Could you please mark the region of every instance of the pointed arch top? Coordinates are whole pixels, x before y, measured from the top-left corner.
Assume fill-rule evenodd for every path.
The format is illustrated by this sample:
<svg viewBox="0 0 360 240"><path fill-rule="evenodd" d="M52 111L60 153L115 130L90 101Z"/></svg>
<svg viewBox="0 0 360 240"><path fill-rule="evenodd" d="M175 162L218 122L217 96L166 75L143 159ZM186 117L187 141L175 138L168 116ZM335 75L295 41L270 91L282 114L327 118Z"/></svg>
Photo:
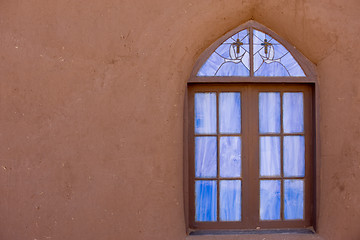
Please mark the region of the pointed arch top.
<svg viewBox="0 0 360 240"><path fill-rule="evenodd" d="M293 46L271 30L253 20L250 20L224 35L216 41L201 54L194 67L189 82L224 82L228 81L235 82L269 82L269 77L271 77L271 82L316 82L316 75L315 66Z"/></svg>

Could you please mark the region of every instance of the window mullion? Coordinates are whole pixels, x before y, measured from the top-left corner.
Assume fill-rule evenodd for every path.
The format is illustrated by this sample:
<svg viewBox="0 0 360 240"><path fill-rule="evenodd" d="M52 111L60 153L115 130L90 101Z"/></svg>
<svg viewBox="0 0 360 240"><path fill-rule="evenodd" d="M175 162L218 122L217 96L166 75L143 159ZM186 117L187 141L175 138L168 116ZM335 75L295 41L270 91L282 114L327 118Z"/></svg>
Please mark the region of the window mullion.
<svg viewBox="0 0 360 240"><path fill-rule="evenodd" d="M283 222L284 218L284 173L284 162L283 155L284 157L283 150L284 133L283 118L283 91L281 91L280 96L280 124L281 128L280 137L280 169L281 185L280 190L281 194L280 205L280 218Z"/></svg>
<svg viewBox="0 0 360 240"><path fill-rule="evenodd" d="M217 92L216 95L216 120L217 124L216 128L217 138L217 176L216 180L217 188L217 222L221 221L220 220L220 180L219 182L220 174L220 149L219 124L219 92Z"/></svg>
<svg viewBox="0 0 360 240"><path fill-rule="evenodd" d="M250 36L249 41L249 47L250 63L250 77L253 77L254 75L254 69L253 52L253 29L251 26L249 29L250 32L249 35Z"/></svg>
<svg viewBox="0 0 360 240"><path fill-rule="evenodd" d="M258 159L257 154L258 150L257 141L258 134L256 133L258 120L256 120L258 114L257 109L256 91L250 87L246 87L244 91L243 112L243 148L244 146L243 155L243 168L244 166L243 175L243 200L243 213L245 224L251 228L256 228L259 218L259 202L258 169Z"/></svg>

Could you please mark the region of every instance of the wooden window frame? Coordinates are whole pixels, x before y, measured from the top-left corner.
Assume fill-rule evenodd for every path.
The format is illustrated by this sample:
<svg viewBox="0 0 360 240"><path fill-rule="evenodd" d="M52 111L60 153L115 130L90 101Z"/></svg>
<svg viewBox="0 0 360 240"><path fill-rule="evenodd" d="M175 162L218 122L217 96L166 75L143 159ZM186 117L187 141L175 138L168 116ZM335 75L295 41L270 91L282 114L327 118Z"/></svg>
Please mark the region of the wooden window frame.
<svg viewBox="0 0 360 240"><path fill-rule="evenodd" d="M317 207L319 187L319 167L320 163L319 144L319 114L318 110L319 94L317 78L315 66L294 47L272 31L255 21L251 20L224 35L215 42L201 54L194 67L187 84L185 100L184 125L184 200L186 229L188 234L201 230L211 231L218 230L224 231L241 230L284 229L295 229L312 228L316 231L316 221L318 214ZM253 98L251 102L242 100L242 117L244 112L251 112L254 119L242 121L242 124L250 124L242 127L242 133L236 135L242 135L242 139L248 139L242 142L242 148L247 149L245 155L242 155L242 164L249 164L250 158L254 159L253 169L258 169L259 135L247 136L254 133L258 127L258 118L254 117L258 110L256 94L251 92L260 90L282 92L304 92L305 120L305 129L306 169L304 213L304 220L259 221L259 216L254 215L259 205L259 181L259 175L255 175L256 179L252 179L250 185L242 181L242 222L195 222L195 203L194 184L195 180L194 169L194 109L193 96L196 91L204 92L239 91L244 89L248 92L240 97L243 99L249 97ZM299 64L305 73L305 77L254 77L253 72L253 57L250 58L250 77L196 76L199 70L208 58L220 44L236 33L246 28L250 30L250 45L252 45L253 29L257 29L270 35L285 47ZM243 168L242 179L254 178ZM246 196L249 191L258 193ZM250 150L249 145L256 146ZM250 46L250 54L252 57L252 50Z"/></svg>

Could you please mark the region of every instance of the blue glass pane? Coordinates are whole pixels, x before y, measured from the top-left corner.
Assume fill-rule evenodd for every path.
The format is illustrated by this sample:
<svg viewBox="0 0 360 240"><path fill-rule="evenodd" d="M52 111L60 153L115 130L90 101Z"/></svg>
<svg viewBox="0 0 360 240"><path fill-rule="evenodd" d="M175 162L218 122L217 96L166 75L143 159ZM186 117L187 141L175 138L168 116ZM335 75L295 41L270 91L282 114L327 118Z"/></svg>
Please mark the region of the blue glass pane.
<svg viewBox="0 0 360 240"><path fill-rule="evenodd" d="M280 176L280 137L260 137L260 176Z"/></svg>
<svg viewBox="0 0 360 240"><path fill-rule="evenodd" d="M283 124L284 132L287 133L296 133L303 132L304 130L304 120L303 99L303 93L301 92L289 93L291 92L287 92L283 94Z"/></svg>
<svg viewBox="0 0 360 240"><path fill-rule="evenodd" d="M215 72L215 76L247 76L249 75L249 71L243 63L239 62L228 61L228 62L223 63L216 73Z"/></svg>
<svg viewBox="0 0 360 240"><path fill-rule="evenodd" d="M290 76L299 77L305 76L305 74L300 66L290 53L281 58L281 62L285 67L288 71L290 75Z"/></svg>
<svg viewBox="0 0 360 240"><path fill-rule="evenodd" d="M280 210L281 192L280 188L281 185L280 180L261 180L260 183L260 219L263 220L279 220L280 218Z"/></svg>
<svg viewBox="0 0 360 240"><path fill-rule="evenodd" d="M221 137L220 140L220 176L223 177L240 177L241 175L241 138L239 137Z"/></svg>
<svg viewBox="0 0 360 240"><path fill-rule="evenodd" d="M231 46L231 43L225 43L221 44L216 50L215 53L217 53L220 57L225 58L230 58L230 52L229 50ZM231 41L233 41L232 39Z"/></svg>
<svg viewBox="0 0 360 240"><path fill-rule="evenodd" d="M272 62L268 63L262 63L262 64L255 73L254 75L257 76L265 76L269 77L276 76L289 76L289 74L287 70L281 63L277 62ZM254 56L254 61L255 61L259 58L255 57Z"/></svg>
<svg viewBox="0 0 360 240"><path fill-rule="evenodd" d="M305 76L305 75L300 66L292 56L290 52L286 48L273 38L269 35L257 30L254 30L253 46L254 66L254 75L257 76Z"/></svg>
<svg viewBox="0 0 360 240"><path fill-rule="evenodd" d="M209 134L216 133L216 93L195 93L195 133L202 134Z"/></svg>
<svg viewBox="0 0 360 240"><path fill-rule="evenodd" d="M301 219L303 219L304 211L304 181L302 180L285 180L284 183L284 216L286 220Z"/></svg>
<svg viewBox="0 0 360 240"><path fill-rule="evenodd" d="M195 184L195 206L196 210L195 215L195 220L198 221L216 221L217 219L217 185L216 181L208 181L202 180L200 181L196 181Z"/></svg>
<svg viewBox="0 0 360 240"><path fill-rule="evenodd" d="M247 29L245 29L237 33L222 43L215 51L207 60L196 75L200 76L250 76L249 68L250 70L249 43L249 33Z"/></svg>
<svg viewBox="0 0 360 240"><path fill-rule="evenodd" d="M217 175L217 138L215 137L196 137L195 140L195 176L198 177L216 177Z"/></svg>
<svg viewBox="0 0 360 240"><path fill-rule="evenodd" d="M261 92L263 93L259 93L259 127L260 133L280 133L281 124L280 119L280 110L281 112L280 103L280 93L276 92Z"/></svg>
<svg viewBox="0 0 360 240"><path fill-rule="evenodd" d="M254 45L260 45L262 44L264 39L267 39L269 42L272 41L272 37L269 35L265 33L254 29L253 33L254 35L253 42L254 40Z"/></svg>
<svg viewBox="0 0 360 240"><path fill-rule="evenodd" d="M305 174L305 141L304 136L285 136L284 139L283 158L284 156L284 176L287 177L303 177Z"/></svg>
<svg viewBox="0 0 360 240"><path fill-rule="evenodd" d="M205 63L201 68L197 74L199 76L215 76L215 74L218 70L219 66L224 62L224 58L217 54L218 53L213 53L208 59Z"/></svg>
<svg viewBox="0 0 360 240"><path fill-rule="evenodd" d="M220 182L220 220L223 221L240 221L241 219L241 180L223 180L221 181Z"/></svg>
<svg viewBox="0 0 360 240"><path fill-rule="evenodd" d="M232 93L228 92L230 93L220 93L219 98L219 116L220 132L223 133L240 133L241 131L241 104L240 93Z"/></svg>
<svg viewBox="0 0 360 240"><path fill-rule="evenodd" d="M277 59L284 57L285 55L289 53L286 48L281 45L273 45L274 49L274 58ZM271 42L273 42L272 40Z"/></svg>

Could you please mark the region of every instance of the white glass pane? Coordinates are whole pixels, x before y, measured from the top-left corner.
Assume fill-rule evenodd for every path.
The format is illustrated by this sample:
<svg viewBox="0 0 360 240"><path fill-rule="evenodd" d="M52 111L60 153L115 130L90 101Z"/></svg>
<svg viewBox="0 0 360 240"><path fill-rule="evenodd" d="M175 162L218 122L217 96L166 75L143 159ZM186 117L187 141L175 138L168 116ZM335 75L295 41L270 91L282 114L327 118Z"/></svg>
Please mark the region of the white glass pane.
<svg viewBox="0 0 360 240"><path fill-rule="evenodd" d="M280 176L280 137L260 137L260 176Z"/></svg>
<svg viewBox="0 0 360 240"><path fill-rule="evenodd" d="M220 93L219 98L219 116L220 132L223 133L240 133L241 131L241 102L240 93L230 92L226 92L228 93Z"/></svg>
<svg viewBox="0 0 360 240"><path fill-rule="evenodd" d="M195 206L196 210L195 215L195 220L198 221L216 221L217 219L217 183L218 182L209 180L211 181L200 180L195 182Z"/></svg>
<svg viewBox="0 0 360 240"><path fill-rule="evenodd" d="M239 137L221 137L220 140L220 176L223 177L240 177L241 175L241 138Z"/></svg>
<svg viewBox="0 0 360 240"><path fill-rule="evenodd" d="M280 110L281 112L280 103L280 93L278 92L263 92L259 93L259 127L260 133L280 133L281 124L280 119Z"/></svg>
<svg viewBox="0 0 360 240"><path fill-rule="evenodd" d="M280 209L281 193L281 189L280 191L281 185L280 180L261 180L260 183L260 219L263 220L279 220L280 218Z"/></svg>
<svg viewBox="0 0 360 240"><path fill-rule="evenodd" d="M304 119L303 98L303 93L301 92L289 93L291 92L287 92L283 94L283 124L284 132L287 133L296 133L303 132L304 130Z"/></svg>
<svg viewBox="0 0 360 240"><path fill-rule="evenodd" d="M285 136L284 139L283 158L284 156L284 176L287 177L303 177L305 174L305 141L304 136Z"/></svg>
<svg viewBox="0 0 360 240"><path fill-rule="evenodd" d="M212 134L216 133L216 93L195 93L195 133L202 134Z"/></svg>
<svg viewBox="0 0 360 240"><path fill-rule="evenodd" d="M217 175L217 138L215 137L196 137L195 140L195 176L198 177L216 177Z"/></svg>
<svg viewBox="0 0 360 240"><path fill-rule="evenodd" d="M223 180L221 181L220 182L220 220L223 221L240 221L241 219L241 180Z"/></svg>
<svg viewBox="0 0 360 240"><path fill-rule="evenodd" d="M286 220L303 219L304 211L304 181L302 180L285 180L284 183L284 216Z"/></svg>

